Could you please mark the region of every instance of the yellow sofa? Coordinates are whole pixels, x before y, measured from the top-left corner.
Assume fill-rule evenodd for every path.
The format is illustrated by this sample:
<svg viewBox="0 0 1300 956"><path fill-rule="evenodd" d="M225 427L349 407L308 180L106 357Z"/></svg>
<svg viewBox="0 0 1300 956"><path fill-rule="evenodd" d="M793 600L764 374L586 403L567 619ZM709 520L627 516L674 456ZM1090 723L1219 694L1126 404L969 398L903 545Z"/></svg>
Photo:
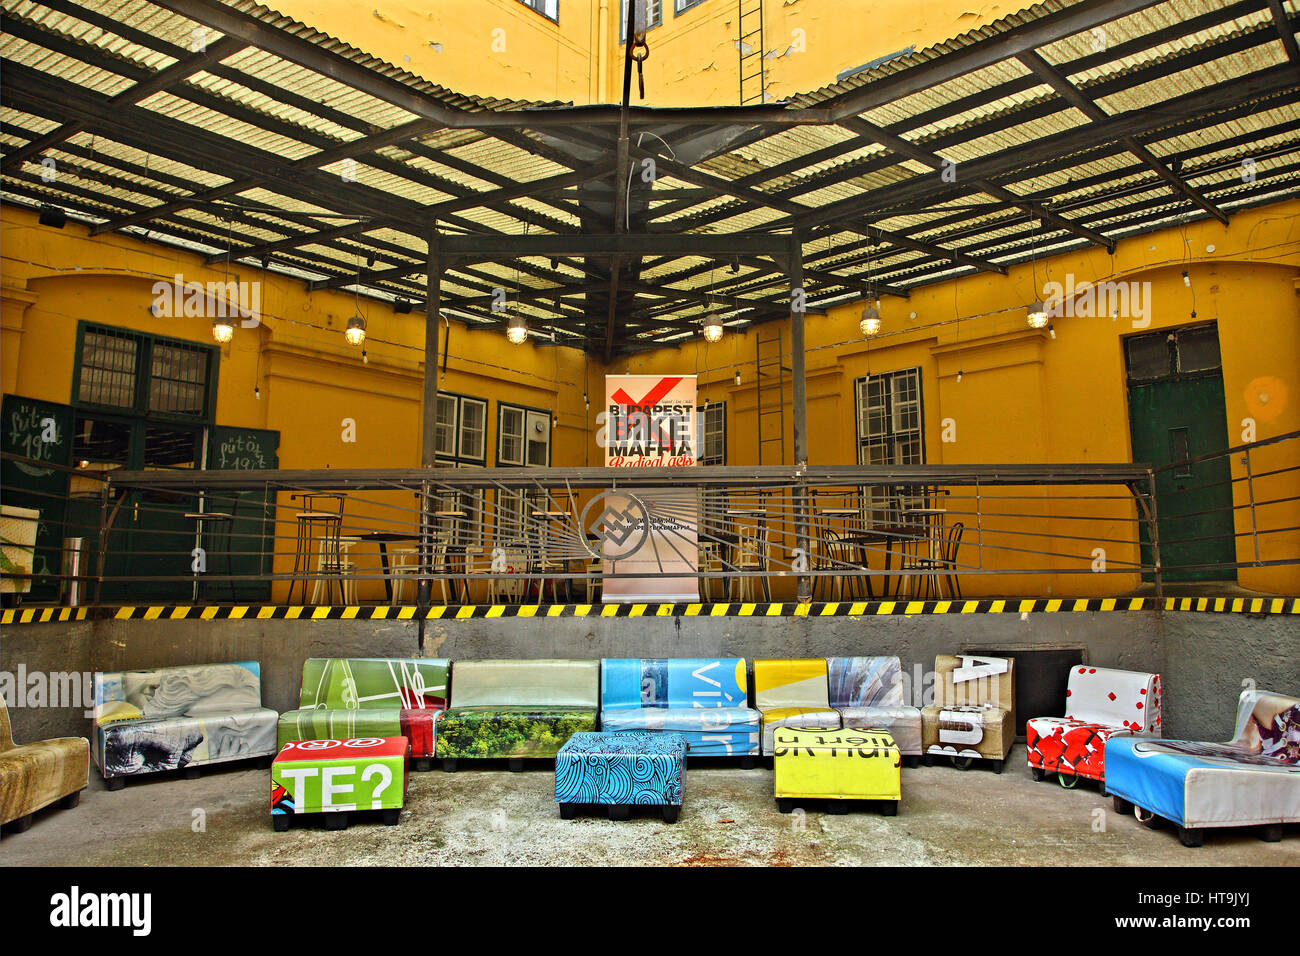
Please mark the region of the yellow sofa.
<svg viewBox="0 0 1300 956"><path fill-rule="evenodd" d="M0 700L0 826L8 832L22 832L30 826L33 812L57 801L67 810L79 803L80 792L87 787L89 776L89 742L84 738L57 738L19 746L13 741L7 709Z"/></svg>

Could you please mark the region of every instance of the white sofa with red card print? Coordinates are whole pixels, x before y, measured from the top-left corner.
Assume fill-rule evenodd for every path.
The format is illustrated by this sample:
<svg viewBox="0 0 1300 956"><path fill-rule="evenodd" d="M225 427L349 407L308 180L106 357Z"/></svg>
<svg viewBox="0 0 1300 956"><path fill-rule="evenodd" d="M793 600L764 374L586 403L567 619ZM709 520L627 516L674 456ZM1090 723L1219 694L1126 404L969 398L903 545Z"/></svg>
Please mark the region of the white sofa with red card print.
<svg viewBox="0 0 1300 956"><path fill-rule="evenodd" d="M1047 773L1058 773L1061 785L1072 787L1079 777L1098 781L1104 790L1105 771L1104 758L1106 740L1118 736L1157 737L1161 735L1161 680L1159 674L1077 665L1070 670L1066 694L1065 717L1033 717L1025 723L1028 763L1035 780L1042 780Z"/></svg>

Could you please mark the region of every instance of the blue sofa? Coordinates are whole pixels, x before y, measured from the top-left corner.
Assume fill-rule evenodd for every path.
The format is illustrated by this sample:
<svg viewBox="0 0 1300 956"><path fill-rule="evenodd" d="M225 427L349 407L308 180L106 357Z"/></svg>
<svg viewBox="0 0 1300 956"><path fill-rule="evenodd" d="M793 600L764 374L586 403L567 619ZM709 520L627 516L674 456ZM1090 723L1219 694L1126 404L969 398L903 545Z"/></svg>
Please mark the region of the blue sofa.
<svg viewBox="0 0 1300 956"><path fill-rule="evenodd" d="M760 713L748 706L748 684L744 658L679 658L665 660L643 659L604 659L601 663L601 726L604 731L646 730L678 733L686 738L689 756L742 756L746 765L760 752Z"/></svg>

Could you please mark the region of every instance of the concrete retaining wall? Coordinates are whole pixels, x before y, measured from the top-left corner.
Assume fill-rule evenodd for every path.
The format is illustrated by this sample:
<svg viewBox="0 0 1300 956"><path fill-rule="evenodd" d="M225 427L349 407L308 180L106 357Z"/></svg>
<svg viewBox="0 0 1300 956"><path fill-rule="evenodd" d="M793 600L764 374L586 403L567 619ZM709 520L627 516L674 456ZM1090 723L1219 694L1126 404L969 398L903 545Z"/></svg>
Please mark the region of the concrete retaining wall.
<svg viewBox="0 0 1300 956"><path fill-rule="evenodd" d="M1286 616L1254 617L1238 614L1115 612L1067 613L908 615L822 618L780 617L505 618L428 621L423 656L479 658L740 656L744 658L897 654L909 675L917 665L929 672L936 654L971 648L1084 647L1089 664L1160 672L1165 676L1165 736L1221 740L1229 736L1234 703L1245 678L1263 687L1300 694L1300 621ZM302 621L245 619L234 621L106 620L5 626L0 637L0 672L90 672L249 659L261 661L265 704L282 712L296 706L302 661L311 656L420 656L416 622L320 620ZM10 707L17 740L89 733L82 706Z"/></svg>

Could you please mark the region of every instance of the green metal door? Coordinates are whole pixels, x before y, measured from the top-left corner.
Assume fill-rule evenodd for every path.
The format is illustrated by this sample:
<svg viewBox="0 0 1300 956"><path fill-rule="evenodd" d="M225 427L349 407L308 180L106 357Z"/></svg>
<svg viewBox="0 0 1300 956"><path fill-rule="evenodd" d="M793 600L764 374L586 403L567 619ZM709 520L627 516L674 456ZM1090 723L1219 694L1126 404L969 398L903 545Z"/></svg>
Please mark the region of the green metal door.
<svg viewBox="0 0 1300 956"><path fill-rule="evenodd" d="M1156 469L1229 448L1225 400L1215 325L1208 325L1138 336L1126 341L1129 376L1130 423L1134 461L1151 463ZM1235 546L1230 467L1226 456L1157 471L1155 486L1161 563L1164 581L1235 580ZM1146 525L1141 526L1142 558L1144 566L1152 561Z"/></svg>

